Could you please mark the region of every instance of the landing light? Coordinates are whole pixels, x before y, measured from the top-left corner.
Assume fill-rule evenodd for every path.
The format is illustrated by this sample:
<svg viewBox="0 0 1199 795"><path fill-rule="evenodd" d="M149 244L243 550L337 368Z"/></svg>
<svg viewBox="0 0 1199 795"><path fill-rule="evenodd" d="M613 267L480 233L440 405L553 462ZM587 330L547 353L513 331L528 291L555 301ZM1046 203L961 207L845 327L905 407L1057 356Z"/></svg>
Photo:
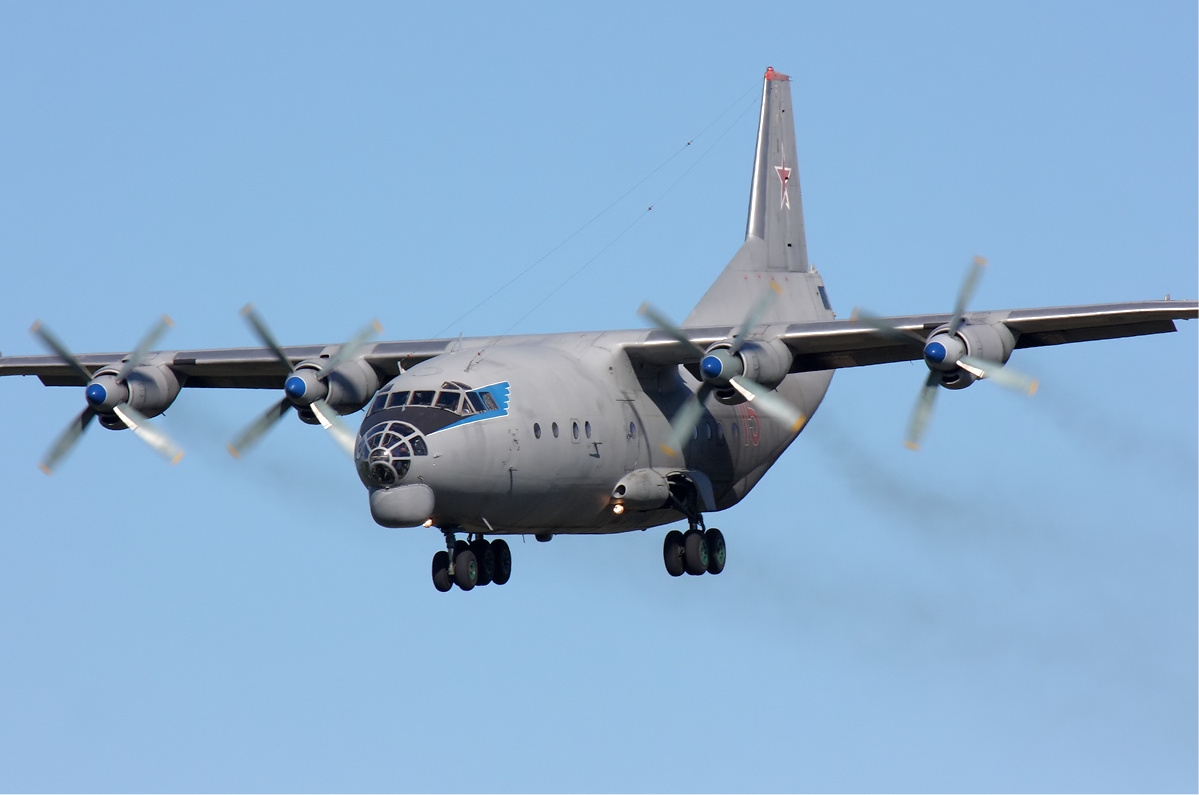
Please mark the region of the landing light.
<svg viewBox="0 0 1199 795"><path fill-rule="evenodd" d="M433 519L431 518L424 522L422 526L426 528L432 527L433 523Z"/></svg>
<svg viewBox="0 0 1199 795"><path fill-rule="evenodd" d="M613 506L613 510L614 514L619 515L623 514L624 510L624 506L621 504L617 504Z"/></svg>

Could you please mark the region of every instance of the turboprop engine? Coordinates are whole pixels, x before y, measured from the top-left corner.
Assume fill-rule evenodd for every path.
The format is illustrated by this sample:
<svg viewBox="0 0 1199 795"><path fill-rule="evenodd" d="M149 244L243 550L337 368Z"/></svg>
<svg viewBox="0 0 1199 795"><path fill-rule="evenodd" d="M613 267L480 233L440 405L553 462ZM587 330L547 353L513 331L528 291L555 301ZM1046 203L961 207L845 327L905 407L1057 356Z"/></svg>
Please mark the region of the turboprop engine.
<svg viewBox="0 0 1199 795"><path fill-rule="evenodd" d="M793 432L798 432L806 420L802 413L774 391L788 373L792 360L792 353L780 339L750 340L749 337L781 289L777 283L771 282L763 297L754 305L731 338L712 344L705 350L695 345L680 328L647 304L643 304L639 312L680 343L692 349L699 358L699 372L702 382L699 388L675 415L669 440L663 447L672 454L680 450L702 416L704 401L711 392L722 402L729 404L751 401L766 414L780 421Z"/></svg>
<svg viewBox="0 0 1199 795"><path fill-rule="evenodd" d="M182 385L178 375L166 364L154 365L143 365L135 368L122 378L119 369L107 368L97 372L85 391L85 396L90 407L97 412L100 423L106 428L118 430L128 427L113 411L119 406L132 408L148 418L162 414L178 396Z"/></svg>
<svg viewBox="0 0 1199 795"><path fill-rule="evenodd" d="M987 261L976 256L960 289L949 323L934 330L927 338L912 330L899 328L878 317L856 310L854 316L859 322L885 332L899 340L920 345L929 372L910 420L904 444L913 451L919 449L919 441L927 425L939 387L962 389L981 379L989 379L1002 386L1034 394L1037 387L1037 381L1020 374L1005 366L1015 346L1015 336L1002 322L972 323L967 321L965 311Z"/></svg>
<svg viewBox="0 0 1199 795"><path fill-rule="evenodd" d="M971 324L961 325L954 334L947 326L936 329L929 337L923 348L925 362L931 371L940 373L940 385L950 389L962 389L972 384L998 365L1006 364L1015 346L1015 338L1009 329L1001 323L991 324Z"/></svg>
<svg viewBox="0 0 1199 795"><path fill-rule="evenodd" d="M338 419L338 414L347 414L362 408L381 386L382 377L360 354L367 341L382 330L377 321L372 321L347 342L319 359L302 361L294 365L253 307L248 304L241 312L264 345L270 349L288 373L282 385L284 396L246 428L227 448L236 458L276 423L290 409L295 408L300 419L309 424L319 424L330 432L336 442L349 456L353 457L355 434Z"/></svg>
<svg viewBox="0 0 1199 795"><path fill-rule="evenodd" d="M700 364L700 372L706 383L709 379L716 383L721 379L730 381L728 386L715 388L715 396L719 401L730 405L744 402L747 398L730 383L733 376L741 376L767 389L773 389L779 385L787 374L794 355L780 339L766 341L746 341L736 350L732 342L719 342L710 346Z"/></svg>
<svg viewBox="0 0 1199 795"><path fill-rule="evenodd" d="M40 322L35 323L31 331L86 383L85 394L87 405L59 436L38 466L49 475L58 461L69 452L92 420L97 418L104 427L114 430L130 429L153 449L177 464L184 452L164 434L149 423L146 417L160 415L178 396L182 384L178 375L166 364L153 364L150 349L173 323L165 315L143 338L127 357L94 373L90 372L70 350Z"/></svg>

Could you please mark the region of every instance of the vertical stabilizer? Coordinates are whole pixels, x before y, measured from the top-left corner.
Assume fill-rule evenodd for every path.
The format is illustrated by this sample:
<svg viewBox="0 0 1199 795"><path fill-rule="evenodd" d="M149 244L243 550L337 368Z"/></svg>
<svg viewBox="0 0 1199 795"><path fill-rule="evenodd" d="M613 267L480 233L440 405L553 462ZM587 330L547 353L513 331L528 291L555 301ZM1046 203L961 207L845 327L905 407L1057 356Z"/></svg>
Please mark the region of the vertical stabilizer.
<svg viewBox="0 0 1199 795"><path fill-rule="evenodd" d="M768 67L765 74L760 118L745 238L756 237L766 242L766 261L760 265L762 270L795 272L807 272L808 265L790 86L790 78Z"/></svg>
<svg viewBox="0 0 1199 795"><path fill-rule="evenodd" d="M820 276L809 269L789 77L768 67L765 73L759 126L753 168L745 242L684 322L688 326L712 326L740 323L774 281L778 286L778 298L771 303L760 321L766 323L827 319L833 316Z"/></svg>

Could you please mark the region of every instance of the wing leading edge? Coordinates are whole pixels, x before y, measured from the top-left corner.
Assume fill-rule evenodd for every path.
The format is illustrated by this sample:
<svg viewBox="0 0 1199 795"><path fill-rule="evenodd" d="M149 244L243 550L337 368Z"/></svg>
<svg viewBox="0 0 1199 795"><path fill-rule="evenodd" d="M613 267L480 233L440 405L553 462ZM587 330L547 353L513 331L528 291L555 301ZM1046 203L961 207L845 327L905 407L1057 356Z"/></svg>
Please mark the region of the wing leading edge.
<svg viewBox="0 0 1199 795"><path fill-rule="evenodd" d="M965 314L967 324L1003 324L1015 335L1017 349L1176 331L1174 321L1199 317L1199 301L1158 300L1154 301L1030 309L972 312ZM760 325L748 336L752 339L781 339L793 352L792 372L817 371L921 359L921 348L878 328L854 319ZM288 374L269 347L166 351L154 354L147 362L167 365L181 377L186 388L278 389ZM631 358L649 365L665 366L698 363L695 350L732 337L734 326L683 328L692 345L685 345L659 330L614 332L627 340L621 344ZM377 342L365 347L362 357L384 376L393 376L405 369L458 347L458 339ZM78 372L54 355L0 357L0 376L35 375L47 386L85 386ZM891 328L925 337L950 321L949 313L878 318ZM332 356L338 349L336 345L283 346L285 354L292 363ZM119 364L127 353L92 353L77 356L83 367L92 373ZM487 345L515 342L515 338L489 338ZM521 337L520 342L531 342L538 338ZM466 340L468 346L484 340Z"/></svg>
<svg viewBox="0 0 1199 795"><path fill-rule="evenodd" d="M964 316L967 324L1003 324L1015 335L1017 349L1086 341L1175 332L1174 321L1199 317L1199 301L1158 300L1154 301L1013 310L969 312ZM950 322L950 313L878 318L873 325L854 320L817 321L759 327L750 337L754 339L781 339L793 352L792 372L818 371L922 359L921 347L876 326L882 324L923 338ZM692 347L682 345L661 331L652 331L643 342L625 346L630 356L649 365L692 364L698 361ZM729 338L734 329L730 327L684 328L693 345L702 348Z"/></svg>

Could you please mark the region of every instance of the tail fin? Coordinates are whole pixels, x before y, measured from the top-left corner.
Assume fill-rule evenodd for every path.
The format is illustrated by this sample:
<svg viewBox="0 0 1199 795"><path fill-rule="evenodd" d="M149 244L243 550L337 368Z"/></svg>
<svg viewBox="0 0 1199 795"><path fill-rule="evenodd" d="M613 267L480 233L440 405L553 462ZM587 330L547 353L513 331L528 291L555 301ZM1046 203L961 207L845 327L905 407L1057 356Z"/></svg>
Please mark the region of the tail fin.
<svg viewBox="0 0 1199 795"><path fill-rule="evenodd" d="M768 67L764 77L762 103L752 179L745 242L683 324L697 326L737 323L757 301L771 280L778 282L784 291L762 322L791 321L832 317L818 276L809 272L789 77Z"/></svg>

